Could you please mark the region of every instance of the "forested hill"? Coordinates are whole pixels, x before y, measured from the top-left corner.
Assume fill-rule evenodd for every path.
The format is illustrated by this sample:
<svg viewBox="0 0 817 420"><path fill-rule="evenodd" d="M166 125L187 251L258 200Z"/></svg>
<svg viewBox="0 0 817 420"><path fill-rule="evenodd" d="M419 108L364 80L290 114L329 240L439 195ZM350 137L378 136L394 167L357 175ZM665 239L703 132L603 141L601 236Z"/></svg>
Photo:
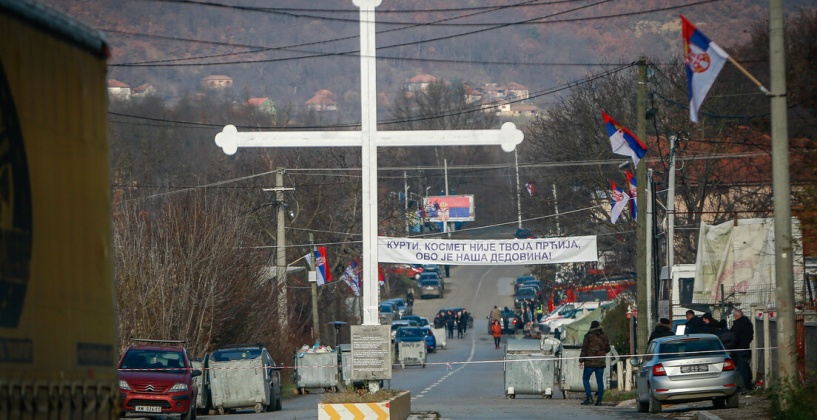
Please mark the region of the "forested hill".
<svg viewBox="0 0 817 420"><path fill-rule="evenodd" d="M751 25L765 24L768 18L768 0L623 0L619 1L579 0L474 0L468 1L386 0L377 8L378 56L385 57L378 62L378 90L393 95L406 79L424 72L447 80L462 79L476 84L517 82L537 92L577 80L600 64L636 61L641 54L656 62L681 53L680 14L685 15L723 48L748 41ZM106 33L113 50L109 76L133 86L149 82L167 98L195 88L204 75L228 75L235 80L235 91L251 97L270 96L280 103L290 101L300 105L319 89L328 89L342 97L358 92L358 10L350 0L276 0L46 0L42 1ZM787 11L815 6L811 0L786 0Z"/></svg>

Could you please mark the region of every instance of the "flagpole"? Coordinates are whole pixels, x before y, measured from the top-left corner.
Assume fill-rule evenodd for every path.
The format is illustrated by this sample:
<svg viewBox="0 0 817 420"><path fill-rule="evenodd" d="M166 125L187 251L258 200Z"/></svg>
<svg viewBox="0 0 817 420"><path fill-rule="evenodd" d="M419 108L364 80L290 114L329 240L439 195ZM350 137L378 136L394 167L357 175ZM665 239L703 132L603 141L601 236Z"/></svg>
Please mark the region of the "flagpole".
<svg viewBox="0 0 817 420"><path fill-rule="evenodd" d="M516 182L517 192L516 190L517 206L518 224L518 228L521 229L522 227L521 198L520 200L520 184L518 162L518 154L516 148L514 151L515 160Z"/></svg>
<svg viewBox="0 0 817 420"><path fill-rule="evenodd" d="M763 86L761 82L752 75L741 65L729 55L727 57L728 61L736 67L754 83L755 83L762 92L768 95L770 92Z"/></svg>

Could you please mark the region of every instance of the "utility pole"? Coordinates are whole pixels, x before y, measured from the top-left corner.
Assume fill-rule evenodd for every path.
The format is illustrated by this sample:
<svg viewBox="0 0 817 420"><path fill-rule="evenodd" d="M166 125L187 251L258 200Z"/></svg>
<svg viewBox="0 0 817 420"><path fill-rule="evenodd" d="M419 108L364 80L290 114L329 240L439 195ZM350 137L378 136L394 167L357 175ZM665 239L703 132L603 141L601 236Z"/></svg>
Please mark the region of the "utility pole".
<svg viewBox="0 0 817 420"><path fill-rule="evenodd" d="M655 189L652 169L647 169L647 188L645 189L646 207L646 216L644 222L646 233L646 241L645 248L647 281L645 286L646 304L643 311L639 305L639 325L645 324L649 334L649 327L653 319L653 306L655 289L654 286L655 256L655 251L654 247L655 243Z"/></svg>
<svg viewBox="0 0 817 420"><path fill-rule="evenodd" d="M320 334L318 306L317 281L316 276L314 279L310 277L312 306L313 330L312 340L318 340L321 336ZM318 262L316 257L315 257L317 249L314 243L313 233L309 233L309 237L310 247L315 263L314 265L317 271ZM328 268L328 263L326 267Z"/></svg>
<svg viewBox="0 0 817 420"><path fill-rule="evenodd" d="M559 219L559 212L558 207L557 192L556 187L554 182L552 185L553 196L554 200L554 209L556 217L556 234L557 236L561 236L560 226Z"/></svg>
<svg viewBox="0 0 817 420"><path fill-rule="evenodd" d="M407 237L409 234L409 215L408 211L409 193L409 187L407 181L407 173L405 170L403 174L404 176L404 206L405 228L405 233Z"/></svg>
<svg viewBox="0 0 817 420"><path fill-rule="evenodd" d="M444 159L444 174L445 192L445 196L449 195L448 175L447 164L447 159ZM444 227L443 225L444 233L445 231L448 235L449 240L450 239L451 235L449 227L449 223L447 219L443 222Z"/></svg>
<svg viewBox="0 0 817 420"><path fill-rule="evenodd" d="M287 307L287 297L286 272L287 268L286 259L286 251L285 218L286 203L284 197L284 191L294 191L294 188L283 188L283 177L284 169L278 169L276 172L276 187L272 188L262 189L265 191L274 191L276 195L275 203L277 208L277 226L276 249L276 278L278 320L279 327L282 333L285 333L284 329L286 329L288 312Z"/></svg>
<svg viewBox="0 0 817 420"><path fill-rule="evenodd" d="M518 163L518 154L516 148L514 151L515 162L516 182L516 190L517 208L518 224L518 228L521 229L522 227L522 214L521 210L520 187L520 183Z"/></svg>
<svg viewBox="0 0 817 420"><path fill-rule="evenodd" d="M771 91L771 126L773 169L773 197L775 244L775 269L778 306L777 340L779 349L778 356L778 375L780 379L791 379L794 383L797 379L794 309L793 270L793 258L790 199L789 146L787 123L784 33L783 4L782 0L769 0L770 18L769 22Z"/></svg>
<svg viewBox="0 0 817 420"><path fill-rule="evenodd" d="M675 207L674 203L675 199L675 170L676 148L676 142L677 138L675 134L669 135L670 146L669 171L667 202L667 272L668 284L670 288L670 294L679 292L671 290L672 284L672 273L674 262L674 227ZM669 299L669 308L670 306L669 316L671 319L672 313L672 299L670 295Z"/></svg>
<svg viewBox="0 0 817 420"><path fill-rule="evenodd" d="M647 183L646 159L642 159L641 165L636 165L637 203L637 240L636 251L637 257L636 261L637 283L637 304L638 312L636 333L637 339L636 353L645 350L649 333L648 304L649 300L648 279L650 275L649 264L650 260L647 255L647 243L651 241L651 235L647 229L647 218L646 209L648 200L645 194ZM642 56L639 60L637 95L637 107L636 112L637 122L636 135L641 139L646 139L646 57Z"/></svg>

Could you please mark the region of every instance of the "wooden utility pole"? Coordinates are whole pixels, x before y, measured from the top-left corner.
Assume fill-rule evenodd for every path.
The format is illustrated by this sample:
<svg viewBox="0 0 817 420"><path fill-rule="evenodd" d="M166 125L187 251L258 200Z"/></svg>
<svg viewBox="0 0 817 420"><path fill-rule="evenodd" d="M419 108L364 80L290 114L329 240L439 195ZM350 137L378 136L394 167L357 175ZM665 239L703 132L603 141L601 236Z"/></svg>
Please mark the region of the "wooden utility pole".
<svg viewBox="0 0 817 420"><path fill-rule="evenodd" d="M636 354L646 349L647 339L649 335L650 321L648 317L649 312L648 307L651 301L649 294L649 283L652 272L649 268L650 262L647 253L648 241L652 241L651 233L647 229L647 206L645 190L647 183L647 176L646 159L642 159L636 168L637 198L637 246L636 244L637 304L638 312L636 333L637 339ZM636 116L637 121L636 135L641 139L646 139L646 57L639 58Z"/></svg>
<svg viewBox="0 0 817 420"><path fill-rule="evenodd" d="M316 340L320 339L320 327L318 305L317 280L316 275L318 264L316 253L317 249L314 243L314 238L312 233L309 233L310 248L314 261L314 268L316 269L311 272L316 274L311 274L309 280L311 287L312 314L313 324L313 330L312 339ZM327 271L328 269L328 263L327 265Z"/></svg>
<svg viewBox="0 0 817 420"><path fill-rule="evenodd" d="M283 188L283 177L284 169L278 169L276 172L276 187L263 189L265 191L274 191L276 195L275 200L277 211L276 259L276 276L277 304L278 326L281 334L286 334L286 330L288 316L286 274L287 267L286 260L286 232L285 228L286 218L286 203L284 197L284 191L291 190L295 188Z"/></svg>

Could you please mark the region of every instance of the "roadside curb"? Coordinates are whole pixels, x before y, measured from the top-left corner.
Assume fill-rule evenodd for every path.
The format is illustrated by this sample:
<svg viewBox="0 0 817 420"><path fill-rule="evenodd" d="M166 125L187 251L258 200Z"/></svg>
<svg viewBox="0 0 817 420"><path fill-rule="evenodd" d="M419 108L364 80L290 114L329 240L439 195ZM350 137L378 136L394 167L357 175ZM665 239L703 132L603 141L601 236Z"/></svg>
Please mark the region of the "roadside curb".
<svg viewBox="0 0 817 420"><path fill-rule="evenodd" d="M427 411L429 412L415 412L410 414L407 420L436 420L440 419L439 413L435 412Z"/></svg>

